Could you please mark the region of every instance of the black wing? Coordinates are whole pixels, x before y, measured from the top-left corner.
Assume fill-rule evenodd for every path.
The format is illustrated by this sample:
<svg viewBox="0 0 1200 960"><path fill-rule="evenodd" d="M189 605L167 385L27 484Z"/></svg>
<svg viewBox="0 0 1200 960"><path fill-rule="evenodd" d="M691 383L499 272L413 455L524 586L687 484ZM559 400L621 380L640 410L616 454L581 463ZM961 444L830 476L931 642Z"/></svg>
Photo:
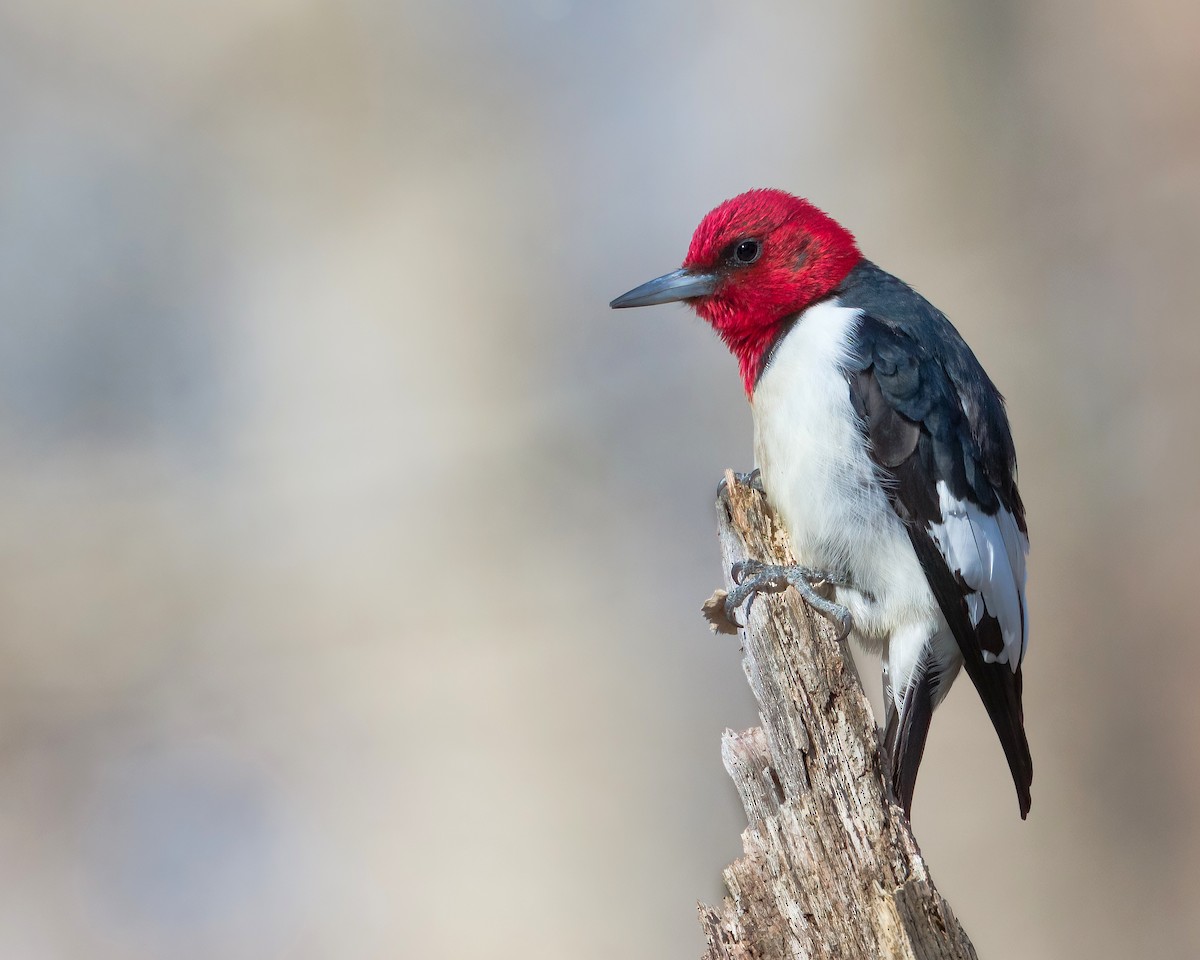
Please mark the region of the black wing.
<svg viewBox="0 0 1200 960"><path fill-rule="evenodd" d="M965 343L944 316L904 284L868 263L856 268L838 293L844 303L864 308L847 371L851 395L893 508L904 523L932 590L962 654L966 670L983 701L1005 751L1024 819L1029 810L1032 763L1023 725L1021 662L1028 634L1024 594L1026 535L1024 511L1015 482L1015 454L1001 397ZM937 679L922 672L912 680L901 715L889 714L886 738L893 763L893 788L908 811L930 720ZM936 355L927 348L936 342Z"/></svg>

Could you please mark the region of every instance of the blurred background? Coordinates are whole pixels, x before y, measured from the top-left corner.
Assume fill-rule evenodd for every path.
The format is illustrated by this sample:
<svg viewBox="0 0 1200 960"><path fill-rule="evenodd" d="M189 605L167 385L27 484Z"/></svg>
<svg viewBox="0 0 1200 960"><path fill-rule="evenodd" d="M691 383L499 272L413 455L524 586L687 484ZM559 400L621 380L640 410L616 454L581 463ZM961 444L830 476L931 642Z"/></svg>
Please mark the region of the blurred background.
<svg viewBox="0 0 1200 960"><path fill-rule="evenodd" d="M712 501L723 468L751 466L750 421L733 360L682 306L612 314L608 299L679 264L701 215L748 187L774 185L808 196L854 230L868 256L926 292L959 326L1009 399L1033 538L1026 715L1036 763L1032 818L1022 824L1001 752L969 683L959 683L933 726L914 823L933 873L984 957L1182 957L1200 954L1200 708L1195 620L1200 522L1195 262L1200 245L1200 15L1192 3L815 3L295 0L183 4L2 0L0 13L0 956L19 958L694 958L702 949L694 902L721 897L720 869L739 853L744 818L719 759L720 731L756 722L735 640L709 635L697 607L720 580Z"/></svg>

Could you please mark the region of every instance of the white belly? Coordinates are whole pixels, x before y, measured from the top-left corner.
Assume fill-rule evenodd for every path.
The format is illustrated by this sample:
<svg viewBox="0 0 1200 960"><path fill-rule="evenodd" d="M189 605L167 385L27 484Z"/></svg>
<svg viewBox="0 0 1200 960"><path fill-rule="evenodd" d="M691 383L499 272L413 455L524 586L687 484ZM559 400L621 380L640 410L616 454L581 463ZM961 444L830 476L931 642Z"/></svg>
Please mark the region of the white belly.
<svg viewBox="0 0 1200 960"><path fill-rule="evenodd" d="M783 520L799 563L833 573L849 574L852 586L837 589L837 600L850 609L857 638L876 647L899 629L931 636L939 630L940 615L908 536L887 500L865 447L842 369L859 312L828 301L809 308L785 336L754 390L755 455L767 496Z"/></svg>

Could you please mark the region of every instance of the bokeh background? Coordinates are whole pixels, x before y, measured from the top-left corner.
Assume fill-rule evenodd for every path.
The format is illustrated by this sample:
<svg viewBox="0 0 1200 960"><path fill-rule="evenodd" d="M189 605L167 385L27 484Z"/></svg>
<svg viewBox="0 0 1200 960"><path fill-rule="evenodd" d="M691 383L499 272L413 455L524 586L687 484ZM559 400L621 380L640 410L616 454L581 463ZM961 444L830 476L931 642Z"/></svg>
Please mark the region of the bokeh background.
<svg viewBox="0 0 1200 960"><path fill-rule="evenodd" d="M934 723L914 823L933 872L984 957L1190 957L1200 954L1200 647L1195 643L1200 539L1196 279L1200 233L1200 14L1191 2L887 3L277 0L191 4L1 0L0 26L0 956L16 958L688 958L702 950L693 904L721 896L719 869L738 854L744 819L719 761L719 732L755 722L735 640L709 636L697 608L720 579L711 505L722 469L751 465L750 420L733 364L714 337L680 306L612 314L608 299L678 264L700 215L748 186L776 185L808 196L855 230L867 255L923 290L956 321L1009 399L1033 538L1027 716L1036 765L1032 818L1021 823L1001 752L968 683L960 683Z"/></svg>

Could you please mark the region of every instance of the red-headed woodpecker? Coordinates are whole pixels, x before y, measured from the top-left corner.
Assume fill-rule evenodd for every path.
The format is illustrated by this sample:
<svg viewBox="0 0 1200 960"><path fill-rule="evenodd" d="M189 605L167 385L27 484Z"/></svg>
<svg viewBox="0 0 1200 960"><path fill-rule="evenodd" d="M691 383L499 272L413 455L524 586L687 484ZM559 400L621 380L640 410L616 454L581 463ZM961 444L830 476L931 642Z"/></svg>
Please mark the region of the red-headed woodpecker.
<svg viewBox="0 0 1200 960"><path fill-rule="evenodd" d="M933 711L965 664L1005 750L1024 819L1029 810L1032 763L1023 724L1021 664L1029 636L1025 597L1027 529L1015 478L1015 452L1002 397L951 322L913 289L863 258L851 233L807 201L777 190L754 190L719 205L697 227L682 268L632 290L611 303L616 308L685 301L710 324L736 357L753 412L755 455L763 489L788 530L800 567L791 570L752 563L736 573L753 575L731 594L729 612L754 592L787 582L868 648L882 652L886 710L885 740L894 794L908 814ZM833 601L812 589L823 582Z"/></svg>

